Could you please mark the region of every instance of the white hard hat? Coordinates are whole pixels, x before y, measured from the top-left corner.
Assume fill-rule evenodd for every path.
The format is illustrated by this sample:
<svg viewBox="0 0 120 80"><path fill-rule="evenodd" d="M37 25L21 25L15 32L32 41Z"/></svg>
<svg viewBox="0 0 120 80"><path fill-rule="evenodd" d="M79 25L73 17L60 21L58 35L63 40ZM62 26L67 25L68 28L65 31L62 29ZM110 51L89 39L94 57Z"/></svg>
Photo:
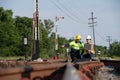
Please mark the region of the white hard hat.
<svg viewBox="0 0 120 80"><path fill-rule="evenodd" d="M91 39L91 36L89 34L86 39Z"/></svg>

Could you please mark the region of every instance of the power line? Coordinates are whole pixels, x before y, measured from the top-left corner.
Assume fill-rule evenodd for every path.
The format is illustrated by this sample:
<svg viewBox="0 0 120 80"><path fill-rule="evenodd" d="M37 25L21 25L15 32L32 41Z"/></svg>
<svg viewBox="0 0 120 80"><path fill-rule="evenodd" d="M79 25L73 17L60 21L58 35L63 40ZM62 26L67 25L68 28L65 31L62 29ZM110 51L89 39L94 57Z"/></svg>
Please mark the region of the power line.
<svg viewBox="0 0 120 80"><path fill-rule="evenodd" d="M80 21L80 18L74 14L69 10L72 8L69 8L69 9L65 6L58 0L57 1L57 3L68 13L75 19L79 21ZM74 13L76 12L75 10Z"/></svg>
<svg viewBox="0 0 120 80"><path fill-rule="evenodd" d="M78 11L80 8L79 8L80 6L77 5L78 5L73 3L73 1L68 1L69 0L61 1L61 0L57 0L60 1L61 3L64 3L64 4L70 12L74 12L75 16L81 20L81 17L84 22L86 22L86 19L82 17L87 15L85 15L86 13L85 12L83 13L83 12ZM77 3L80 3L79 0L77 1ZM67 1L67 3L65 1ZM71 11L71 10L73 10ZM74 1L75 2L75 1ZM79 4L80 5L80 4ZM74 5L74 6L73 6ZM69 9L70 9L70 10ZM77 9L77 10L76 9ZM82 13L82 14L81 14ZM79 14L80 14L80 15ZM77 16L76 15L77 15Z"/></svg>
<svg viewBox="0 0 120 80"><path fill-rule="evenodd" d="M68 12L64 11L65 10L61 8L60 5L59 5L55 2L52 0L51 0L52 2L58 9L66 14L68 18L69 18L75 22L77 23L81 23L75 19L73 19L75 18L71 16Z"/></svg>
<svg viewBox="0 0 120 80"><path fill-rule="evenodd" d="M102 40L106 42L106 41L95 29L95 32Z"/></svg>

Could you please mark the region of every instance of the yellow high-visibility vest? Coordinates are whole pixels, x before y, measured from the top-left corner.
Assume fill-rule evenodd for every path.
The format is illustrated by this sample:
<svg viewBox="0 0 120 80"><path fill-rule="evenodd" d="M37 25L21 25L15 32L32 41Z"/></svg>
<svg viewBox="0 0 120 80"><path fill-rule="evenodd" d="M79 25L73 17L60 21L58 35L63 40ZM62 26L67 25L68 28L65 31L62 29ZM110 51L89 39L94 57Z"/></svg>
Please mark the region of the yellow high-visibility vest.
<svg viewBox="0 0 120 80"><path fill-rule="evenodd" d="M73 41L68 44L72 47L71 48L78 50L82 49L84 46L85 45L81 42L76 43L76 41Z"/></svg>

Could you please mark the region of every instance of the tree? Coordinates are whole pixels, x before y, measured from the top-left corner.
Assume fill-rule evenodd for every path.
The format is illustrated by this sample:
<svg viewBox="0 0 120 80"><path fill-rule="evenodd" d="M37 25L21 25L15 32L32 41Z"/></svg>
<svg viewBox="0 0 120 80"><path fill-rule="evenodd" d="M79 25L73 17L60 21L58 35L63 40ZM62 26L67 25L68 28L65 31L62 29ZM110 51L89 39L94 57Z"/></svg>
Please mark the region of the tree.
<svg viewBox="0 0 120 80"><path fill-rule="evenodd" d="M4 10L1 6L0 9L0 56L24 56L26 52L29 56L30 55L32 47L33 39L32 41L32 36L33 22L32 18L16 16L15 18L11 17L13 16L13 14L12 10ZM49 19L45 19L42 23L41 19L39 22L40 34L40 52L42 56L40 57L44 57L48 58L50 56L51 58L54 54L55 48L55 33L53 32L52 31L54 27L54 22ZM58 40L59 47L61 44L65 44L67 40L65 38L61 37L59 37L58 39L59 41ZM27 36L28 40L28 44L26 47L23 43L23 37L26 36ZM62 52L61 48L59 48L59 52L61 53Z"/></svg>
<svg viewBox="0 0 120 80"><path fill-rule="evenodd" d="M50 54L53 48L53 44L50 44L54 42L52 42L53 40L54 39L50 38L52 32L51 32L54 26L54 22L52 22L52 21L48 19L49 20L45 19L43 23L42 21L40 24L40 52L43 56L43 54L49 56L49 52Z"/></svg>
<svg viewBox="0 0 120 80"><path fill-rule="evenodd" d="M18 48L19 48L19 53L17 52L16 55L22 56L26 54L30 55L31 52L31 43L32 43L32 19L27 17L20 17L20 16L17 16L15 17L15 25L17 29L17 32L19 34L19 37L20 37L19 42L21 43L18 45ZM25 45L23 44L23 38L26 37L28 38L28 45L25 47ZM26 49L25 49L26 48Z"/></svg>
<svg viewBox="0 0 120 80"><path fill-rule="evenodd" d="M18 50L16 46L19 45L19 36L18 36L16 28L14 25L14 19L12 18L13 12L10 10L4 10L1 6L0 9L0 36L1 34L0 39L0 52L1 54L0 55L3 56L7 56L14 55L14 52L17 52ZM17 35L18 37L16 37Z"/></svg>
<svg viewBox="0 0 120 80"><path fill-rule="evenodd" d="M116 41L114 41L110 46L110 47L109 51L111 56L119 56L120 58L120 42Z"/></svg>
<svg viewBox="0 0 120 80"><path fill-rule="evenodd" d="M98 52L99 50L101 54L99 55L103 56L107 56L108 54L108 50L106 46L100 46L96 45L96 55L98 55Z"/></svg>

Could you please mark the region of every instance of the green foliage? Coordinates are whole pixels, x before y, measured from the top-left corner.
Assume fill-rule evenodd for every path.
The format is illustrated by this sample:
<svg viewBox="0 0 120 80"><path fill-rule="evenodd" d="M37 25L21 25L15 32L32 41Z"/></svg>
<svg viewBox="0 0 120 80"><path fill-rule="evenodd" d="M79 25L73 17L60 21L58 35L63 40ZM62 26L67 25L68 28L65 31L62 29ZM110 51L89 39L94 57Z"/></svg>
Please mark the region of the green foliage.
<svg viewBox="0 0 120 80"><path fill-rule="evenodd" d="M22 56L26 54L30 55L31 53L31 47L32 39L31 41L32 37L32 19L27 17L22 17L16 16L15 21L15 23L14 23L17 29L17 33L20 35L17 35L21 38L19 40L20 44L17 46L19 50L19 52L14 53L19 56ZM28 39L28 44L25 48L25 45L23 43L23 38L26 36Z"/></svg>
<svg viewBox="0 0 120 80"><path fill-rule="evenodd" d="M114 57L115 56L120 57L120 42L116 41L111 44L109 49L106 48L108 47L102 46L96 46L96 51L102 51L101 52L101 56L105 57L109 56L107 57ZM97 53L99 52L95 52Z"/></svg>
<svg viewBox="0 0 120 80"><path fill-rule="evenodd" d="M33 32L32 34L33 26L33 22L32 18L16 16L15 18L11 17L13 16L13 12L10 10L4 10L1 6L0 8L0 56L24 56L25 54L30 55L31 55L32 51L33 39L32 41ZM54 27L54 22L49 19L45 19L42 23L41 19L39 24L40 32L40 57L43 58L52 58L55 54L55 34L56 33L52 32ZM96 46L96 51L101 51L103 57L104 56L120 56L120 42L113 42L109 50L104 46ZM58 53L63 56L66 52L66 49L61 48L60 46L69 42L70 41L63 37L59 37L59 35L58 34ZM26 47L23 43L23 38L24 36L28 38L28 44ZM71 38L70 40L72 40Z"/></svg>
<svg viewBox="0 0 120 80"><path fill-rule="evenodd" d="M60 46L68 43L68 40L65 39L67 38L61 37L58 38L58 43L59 45L57 46ZM60 47L58 49L60 53L66 53L66 49L64 49Z"/></svg>
<svg viewBox="0 0 120 80"><path fill-rule="evenodd" d="M32 36L33 25L33 21L32 18L16 16L15 18L12 18L13 14L14 13L10 10L4 10L1 6L0 8L0 36L1 34L0 39L0 56L24 56L25 54L30 55L31 55L32 52L31 51L33 43ZM47 58L49 57L53 57L55 53L55 33L53 32L52 31L54 27L54 22L49 19L45 19L42 23L42 21L38 21L41 23L39 23L40 31L40 56L43 57ZM59 45L60 47L60 45L65 44L67 40L64 38L60 37L59 40ZM28 44L26 47L23 43L23 38L26 37L28 38ZM64 52L59 46L59 48L59 53Z"/></svg>
<svg viewBox="0 0 120 80"><path fill-rule="evenodd" d="M48 34L50 34L54 26L54 24L50 19L46 20L45 18L44 22L45 28L46 29Z"/></svg>
<svg viewBox="0 0 120 80"><path fill-rule="evenodd" d="M120 42L114 41L116 42L113 42L110 46L109 52L111 56L119 56L120 58Z"/></svg>
<svg viewBox="0 0 120 80"><path fill-rule="evenodd" d="M2 8L0 8L0 36L1 34L0 39L0 55L5 56L15 55L14 54L14 52L18 52L18 50L15 46L19 45L19 37L18 34L17 34L17 30L14 25L14 19L12 18L12 14L13 14L11 10L5 10ZM18 37L16 37L16 36L18 36Z"/></svg>
<svg viewBox="0 0 120 80"><path fill-rule="evenodd" d="M13 12L10 10L4 10L1 6L0 8L0 22L4 22L11 23L13 21L12 18Z"/></svg>
<svg viewBox="0 0 120 80"><path fill-rule="evenodd" d="M97 46L95 47L96 51L96 55L98 55L98 51L100 51L101 54L99 55L103 56L107 56L108 55L108 51L106 46Z"/></svg>
<svg viewBox="0 0 120 80"><path fill-rule="evenodd" d="M46 56L43 57L47 57L49 56L51 59L55 54L55 33L53 32L52 31L54 27L54 22L52 22L52 21L48 19L49 20L43 20L45 21L41 23L40 26L40 48L41 56L42 58L44 54L45 55L48 55ZM65 44L66 39L61 37L58 37L58 42L59 40L58 45L59 43L58 47L59 45L58 53L61 53L63 49L62 49L59 47L63 44Z"/></svg>

